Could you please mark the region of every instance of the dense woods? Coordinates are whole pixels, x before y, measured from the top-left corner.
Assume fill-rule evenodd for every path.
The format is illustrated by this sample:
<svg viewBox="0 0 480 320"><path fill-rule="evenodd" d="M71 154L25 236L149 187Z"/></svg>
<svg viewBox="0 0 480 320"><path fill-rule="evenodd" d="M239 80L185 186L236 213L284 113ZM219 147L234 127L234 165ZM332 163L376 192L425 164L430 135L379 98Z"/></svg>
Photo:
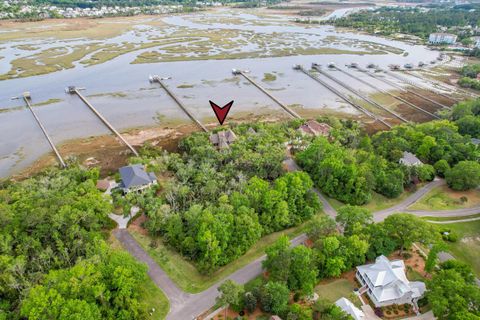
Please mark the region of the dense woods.
<svg viewBox="0 0 480 320"><path fill-rule="evenodd" d="M281 163L286 157L284 144L289 137L297 134L294 123L287 125L257 125L254 132L248 132L248 126L240 126L234 129L238 138L228 149L218 150L208 141L208 135L204 133L196 133L180 142L181 153L156 156L157 165L167 169L174 175L164 184L163 197L145 195L141 201L149 218L146 225L150 232L156 235L162 235L165 241L189 259L197 263L198 269L205 273L213 272L217 268L237 258L247 251L261 236L290 227L296 226L309 219L320 210L320 204L312 189L313 184L309 176L303 172L285 173ZM141 161L151 163L148 156Z"/></svg>
<svg viewBox="0 0 480 320"><path fill-rule="evenodd" d="M0 283L0 319L18 319L20 314L30 319L76 319L89 315L88 319L145 319L136 300L138 293L131 289L146 277L145 268L125 254L110 251L105 244L102 230L110 224L107 215L111 209L111 205L95 187L98 171L92 170L86 171L76 167L65 170L53 170L21 182L6 182L0 189ZM77 279L77 287L73 287L73 279Z"/></svg>
<svg viewBox="0 0 480 320"><path fill-rule="evenodd" d="M384 7L373 10L364 10L360 12L353 13L345 17L322 22L326 24L331 24L341 27L351 27L373 33L379 33L385 35L389 35L395 33L402 33L411 34L427 39L429 34L437 31L438 26L451 27L462 26L460 27L469 26L475 27L480 19L480 14L477 4L472 6L478 10L470 10L470 7L457 6L452 8L417 8Z"/></svg>

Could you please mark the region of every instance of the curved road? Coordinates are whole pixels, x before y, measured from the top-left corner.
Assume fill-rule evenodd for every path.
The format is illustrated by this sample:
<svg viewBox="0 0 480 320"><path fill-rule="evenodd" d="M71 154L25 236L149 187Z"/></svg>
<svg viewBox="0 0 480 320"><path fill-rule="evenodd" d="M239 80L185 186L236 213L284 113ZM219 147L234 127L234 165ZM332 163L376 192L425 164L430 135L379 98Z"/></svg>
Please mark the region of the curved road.
<svg viewBox="0 0 480 320"><path fill-rule="evenodd" d="M148 274L156 284L166 295L170 302L170 310L166 320L176 320L180 319L184 320L193 319L197 316L211 307L215 304L215 300L219 293L217 289L219 285L228 279L233 280L238 283L243 284L262 273L262 262L265 258L265 255L259 258L220 281L208 289L198 294L192 294L182 291L141 247L133 238L126 229L116 229L114 232L115 237L121 242L125 249L131 253L135 258L147 264L148 268ZM405 212L420 216L443 217L455 217L475 214L480 212L480 207L465 209L437 211L416 211L408 210L407 208L433 189L444 184L444 180L436 179L421 188L400 203L390 208L379 211L373 213L374 221L378 222L382 221L390 215L401 212ZM323 205L323 209L325 213L333 218L336 217L337 212L320 192L315 187L314 189ZM296 171L300 169L293 159L289 158L283 162L288 171ZM305 233L291 240L292 247L302 244L307 238Z"/></svg>

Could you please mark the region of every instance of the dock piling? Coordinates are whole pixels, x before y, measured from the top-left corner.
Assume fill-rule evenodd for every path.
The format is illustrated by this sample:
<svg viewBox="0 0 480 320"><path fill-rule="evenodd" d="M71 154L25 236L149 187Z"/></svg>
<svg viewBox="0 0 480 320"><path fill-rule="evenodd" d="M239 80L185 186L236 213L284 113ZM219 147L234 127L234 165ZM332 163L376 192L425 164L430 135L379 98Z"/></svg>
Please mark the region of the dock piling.
<svg viewBox="0 0 480 320"><path fill-rule="evenodd" d="M322 85L350 105L358 110L362 113L375 120L380 122L384 125L390 129L392 126L387 123L382 119L377 116L351 100L345 95L324 81L317 77L313 75L302 67L301 65L294 65L292 69L300 71Z"/></svg>
<svg viewBox="0 0 480 320"><path fill-rule="evenodd" d="M254 81L253 79L246 75L246 71L242 71L237 69L232 69L232 73L235 75L240 75L242 76L253 85L266 95L278 105L282 108L290 115L294 118L300 119L303 117L301 117L295 112L287 106L284 104L271 94L259 84Z"/></svg>
<svg viewBox="0 0 480 320"><path fill-rule="evenodd" d="M70 86L66 88L66 92L70 94L74 94L78 96L91 111L108 127L110 131L116 135L127 147L131 150L134 155L138 157L139 155L135 148L113 127L106 118L103 117L100 112L96 110L96 108L91 105L87 99L79 92L79 89L74 86Z"/></svg>
<svg viewBox="0 0 480 320"><path fill-rule="evenodd" d="M158 83L176 103L192 121L194 121L203 131L208 132L209 130L198 120L195 117L186 107L172 91L164 84L163 80L171 79L169 78L171 77L166 78L162 78L157 75L154 75L149 77L149 81L152 83Z"/></svg>
<svg viewBox="0 0 480 320"><path fill-rule="evenodd" d="M66 168L67 166L63 159L46 130L41 121L34 110L33 109L30 103L31 99L31 95L28 91L23 93L23 99L25 102L28 108L34 117L38 125L42 131L58 160L60 164L63 168Z"/></svg>

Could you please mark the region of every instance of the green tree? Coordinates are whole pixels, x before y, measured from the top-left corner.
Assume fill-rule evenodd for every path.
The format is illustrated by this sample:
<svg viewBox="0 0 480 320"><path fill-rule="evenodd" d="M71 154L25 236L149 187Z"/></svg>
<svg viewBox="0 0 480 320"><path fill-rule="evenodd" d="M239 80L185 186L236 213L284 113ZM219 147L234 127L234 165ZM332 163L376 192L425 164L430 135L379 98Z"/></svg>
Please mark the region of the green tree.
<svg viewBox="0 0 480 320"><path fill-rule="evenodd" d="M340 208L336 217L336 221L342 226L345 235L350 235L355 234L360 232L367 226L373 222L373 216L369 210L365 208L354 206L347 205Z"/></svg>
<svg viewBox="0 0 480 320"><path fill-rule="evenodd" d="M431 280L427 282L427 286L428 290L427 295L428 300L432 308L435 317L442 320L459 319L475 319L480 317L480 309L477 307L480 306L480 289L470 277L465 277L454 268L446 269L442 268L438 273L434 274Z"/></svg>
<svg viewBox="0 0 480 320"><path fill-rule="evenodd" d="M445 178L447 183L449 187L455 190L462 191L472 189L478 187L480 184L480 164L475 161L461 161L446 173Z"/></svg>
<svg viewBox="0 0 480 320"><path fill-rule="evenodd" d="M434 165L435 170L437 175L441 177L445 177L446 172L450 170L450 166L448 162L444 159L439 159Z"/></svg>
<svg viewBox="0 0 480 320"><path fill-rule="evenodd" d="M249 313L253 313L257 306L257 299L255 295L251 292L246 292L244 296L244 303L245 307Z"/></svg>
<svg viewBox="0 0 480 320"><path fill-rule="evenodd" d="M402 214L393 214L386 218L383 225L388 235L397 242L401 253L406 249L410 248L413 243L418 241L425 243L431 243L437 238L437 234L433 227L423 220L413 215L401 213Z"/></svg>
<svg viewBox="0 0 480 320"><path fill-rule="evenodd" d="M431 181L434 179L435 175L435 171L434 167L428 164L424 164L420 166L419 166L416 168L418 175L419 180L423 182L430 181Z"/></svg>
<svg viewBox="0 0 480 320"><path fill-rule="evenodd" d="M313 252L311 249L304 246L298 246L293 248L291 252L291 257L290 270L288 280L288 285L290 289L294 291L298 291L305 295L309 295L312 294L317 281L317 277L318 271L314 262Z"/></svg>
<svg viewBox="0 0 480 320"><path fill-rule="evenodd" d="M262 266L269 272L270 279L276 281L287 282L290 275L291 256L290 251L290 242L287 236L281 236L274 244L266 249L266 259L262 262Z"/></svg>
<svg viewBox="0 0 480 320"><path fill-rule="evenodd" d="M239 285L232 280L228 279L219 286L217 290L221 293L217 298L217 303L225 307L229 306L234 310L238 312L243 309L244 303L243 296L244 298L244 290L243 286ZM225 308L225 319L227 315L227 308Z"/></svg>
<svg viewBox="0 0 480 320"><path fill-rule="evenodd" d="M287 286L283 283L270 281L264 287L261 294L261 301L262 310L269 313L274 314L281 314L287 310L290 292Z"/></svg>

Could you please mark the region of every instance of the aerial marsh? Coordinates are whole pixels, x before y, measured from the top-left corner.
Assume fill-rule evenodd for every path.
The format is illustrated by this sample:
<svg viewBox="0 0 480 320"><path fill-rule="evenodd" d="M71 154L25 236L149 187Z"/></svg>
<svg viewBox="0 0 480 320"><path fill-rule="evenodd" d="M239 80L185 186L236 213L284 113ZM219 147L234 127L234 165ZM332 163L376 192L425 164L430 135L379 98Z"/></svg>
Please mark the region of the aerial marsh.
<svg viewBox="0 0 480 320"><path fill-rule="evenodd" d="M390 45L346 37L341 34L334 35L297 26L283 16L260 17L248 11L230 9L207 14L201 13L179 16L142 16L118 18L92 19L50 20L18 24L13 22L1 22L0 27L6 31L0 34L0 54L3 58L4 65L0 69L0 80L41 75L79 67L87 67L105 63L123 55L130 54L128 63L137 64L180 61L237 59L334 54L368 55L373 54L402 54L404 50ZM280 31L272 30L272 25L278 27Z"/></svg>

